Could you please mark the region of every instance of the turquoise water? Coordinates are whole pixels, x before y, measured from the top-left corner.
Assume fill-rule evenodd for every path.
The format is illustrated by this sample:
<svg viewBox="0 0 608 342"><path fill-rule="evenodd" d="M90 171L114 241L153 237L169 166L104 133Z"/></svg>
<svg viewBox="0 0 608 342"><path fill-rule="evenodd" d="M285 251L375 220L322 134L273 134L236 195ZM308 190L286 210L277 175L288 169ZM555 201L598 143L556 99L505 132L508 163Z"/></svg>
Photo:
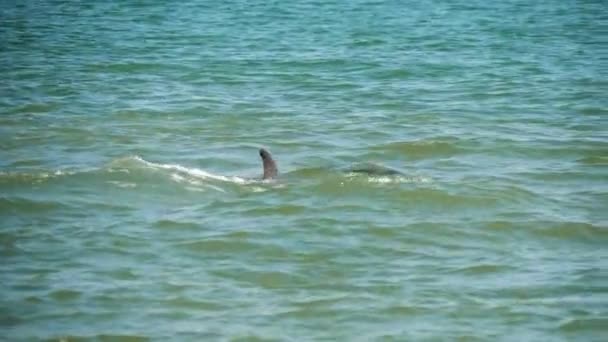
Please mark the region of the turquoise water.
<svg viewBox="0 0 608 342"><path fill-rule="evenodd" d="M100 341L309 340L370 341L432 340L601 341L608 335L608 58L608 4L604 1L345 1L293 1L75 2L43 1L1 2L0 18L0 341ZM280 178L273 182L261 182L260 146L270 149L278 163ZM347 172L368 163L400 170L402 175L370 175Z"/></svg>

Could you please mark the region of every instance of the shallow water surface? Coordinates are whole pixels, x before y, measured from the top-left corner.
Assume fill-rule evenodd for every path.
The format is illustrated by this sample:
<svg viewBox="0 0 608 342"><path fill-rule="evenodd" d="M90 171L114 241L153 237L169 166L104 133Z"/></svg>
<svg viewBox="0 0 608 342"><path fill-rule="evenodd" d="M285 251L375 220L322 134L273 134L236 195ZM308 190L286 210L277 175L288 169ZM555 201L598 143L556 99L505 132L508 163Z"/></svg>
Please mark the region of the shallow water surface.
<svg viewBox="0 0 608 342"><path fill-rule="evenodd" d="M602 341L608 333L608 162L606 28L605 1L449 1L318 1L138 2L68 2L44 0L0 4L0 254L0 339L9 341L278 340L463 340ZM280 178L262 182L258 148L267 147L278 162ZM395 169L401 174L350 173L363 165Z"/></svg>

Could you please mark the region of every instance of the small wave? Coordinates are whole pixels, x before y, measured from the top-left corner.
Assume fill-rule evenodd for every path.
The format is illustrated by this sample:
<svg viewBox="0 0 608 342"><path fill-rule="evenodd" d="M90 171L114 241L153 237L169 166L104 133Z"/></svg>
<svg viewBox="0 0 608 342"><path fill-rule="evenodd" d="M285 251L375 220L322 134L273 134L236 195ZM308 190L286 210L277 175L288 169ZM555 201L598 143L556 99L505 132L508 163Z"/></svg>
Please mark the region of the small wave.
<svg viewBox="0 0 608 342"><path fill-rule="evenodd" d="M183 186L188 190L197 192L214 191L226 193L225 185L218 182L240 185L247 185L247 190L254 192L263 192L268 190L266 184L280 185L271 181L259 179L234 176L225 176L212 173L201 169L174 164L167 164L150 162L138 156L133 156L116 159L103 166L74 169L42 170L28 172L20 171L0 171L0 185L16 186L23 185L35 185L70 179L85 182L89 181L94 182L100 181L117 188L130 189L138 188L144 182L148 182L160 176L160 180L172 181Z"/></svg>
<svg viewBox="0 0 608 342"><path fill-rule="evenodd" d="M19 183L29 183L33 184L40 183L45 181L63 176L67 176L72 175L77 173L79 171L58 170L53 171L46 171L30 173L26 172L8 172L0 171L0 183L12 183L10 184Z"/></svg>
<svg viewBox="0 0 608 342"><path fill-rule="evenodd" d="M578 161L583 164L592 165L608 165L608 156L590 156L579 159Z"/></svg>
<svg viewBox="0 0 608 342"><path fill-rule="evenodd" d="M122 188L133 188L137 187L137 184L131 182L113 181L108 181L108 183L116 186Z"/></svg>
<svg viewBox="0 0 608 342"><path fill-rule="evenodd" d="M558 327L562 330L572 332L577 332L586 331L584 332L593 331L605 331L605 328L608 324L608 319L603 317L597 318L587 318L571 319L564 322Z"/></svg>
<svg viewBox="0 0 608 342"><path fill-rule="evenodd" d="M586 222L565 222L545 221L535 222L535 224L538 228L534 231L539 235L550 238L562 239L566 240L579 239L589 241L594 241L598 242L605 241L608 237L608 230L605 226Z"/></svg>
<svg viewBox="0 0 608 342"><path fill-rule="evenodd" d="M314 178L319 177L327 173L327 169L326 168L318 167L303 167L305 168L300 168L296 170L289 172L288 175L293 177L304 178Z"/></svg>
<svg viewBox="0 0 608 342"><path fill-rule="evenodd" d="M129 163L135 162L135 163L151 169L174 171L170 176L174 181L180 182L187 181L193 184L201 185L200 180L204 180L208 179L239 184L253 184L263 182L262 180L249 179L236 176L224 176L215 174L202 170L202 169L186 167L178 164L166 164L150 162L138 156L120 159L110 164L110 172L115 172L121 170L128 173L129 171Z"/></svg>
<svg viewBox="0 0 608 342"><path fill-rule="evenodd" d="M97 335L90 335L82 336L72 335L57 337L50 340L51 341L67 342L72 341L90 340L111 341L137 342L149 341L149 338L145 336L133 335L127 335L105 334L101 334Z"/></svg>
<svg viewBox="0 0 608 342"><path fill-rule="evenodd" d="M509 270L514 269L510 265L490 264L480 264L478 265L471 265L460 268L453 271L455 273L461 273L467 275L477 276L485 274L501 273Z"/></svg>
<svg viewBox="0 0 608 342"><path fill-rule="evenodd" d="M440 138L411 141L401 141L378 145L372 148L377 151L388 152L401 153L413 158L427 158L453 156L464 152L464 148L460 146L464 141L461 139L449 137L451 138Z"/></svg>
<svg viewBox="0 0 608 342"><path fill-rule="evenodd" d="M608 229L606 229L606 222L597 222L593 223L589 222L563 221L533 220L520 220L510 214L510 220L495 220L479 222L484 226L494 231L512 235L516 230L529 232L542 238L557 239L572 241L596 242L601 243L608 241Z"/></svg>
<svg viewBox="0 0 608 342"><path fill-rule="evenodd" d="M61 302L71 301L81 297L82 293L79 291L68 289L58 289L60 290L55 290L49 293L49 297L50 297L56 301Z"/></svg>
<svg viewBox="0 0 608 342"><path fill-rule="evenodd" d="M134 159L139 162L143 163L147 167L158 169L162 169L180 172L187 175L197 178L204 179L212 179L226 182L230 182L240 184L247 184L259 182L260 181L250 180L236 176L226 176L218 175L196 168L190 168L177 164L161 164L149 162L138 156L134 157Z"/></svg>
<svg viewBox="0 0 608 342"><path fill-rule="evenodd" d="M48 212L60 209L68 206L66 204L58 201L48 200L36 200L28 198L20 197L0 197L0 211L5 212L31 213L44 212Z"/></svg>

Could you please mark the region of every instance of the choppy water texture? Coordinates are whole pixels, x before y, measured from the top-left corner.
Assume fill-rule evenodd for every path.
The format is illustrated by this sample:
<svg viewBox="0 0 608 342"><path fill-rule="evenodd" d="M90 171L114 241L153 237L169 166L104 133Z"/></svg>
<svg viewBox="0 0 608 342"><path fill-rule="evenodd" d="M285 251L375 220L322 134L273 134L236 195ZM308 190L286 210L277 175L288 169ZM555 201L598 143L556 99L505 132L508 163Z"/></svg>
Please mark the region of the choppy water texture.
<svg viewBox="0 0 608 342"><path fill-rule="evenodd" d="M1 1L0 10L0 339L11 341L57 340L78 341L330 340L599 341L608 336L608 94L607 1L241 1L80 1L42 1ZM280 180L262 183L258 147L268 147L279 163ZM403 175L369 175L345 171L369 163L399 170Z"/></svg>

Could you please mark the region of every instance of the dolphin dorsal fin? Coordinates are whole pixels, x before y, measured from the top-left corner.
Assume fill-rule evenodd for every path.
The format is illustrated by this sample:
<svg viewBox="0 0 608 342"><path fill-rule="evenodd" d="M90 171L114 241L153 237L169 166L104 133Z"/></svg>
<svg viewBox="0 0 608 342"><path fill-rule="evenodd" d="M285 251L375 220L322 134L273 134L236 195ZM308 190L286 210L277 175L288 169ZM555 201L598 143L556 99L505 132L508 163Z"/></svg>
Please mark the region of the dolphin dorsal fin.
<svg viewBox="0 0 608 342"><path fill-rule="evenodd" d="M272 179L276 177L278 173L278 170L276 164L271 155L266 149L262 148L259 150L259 154L262 160L263 164L263 179Z"/></svg>

